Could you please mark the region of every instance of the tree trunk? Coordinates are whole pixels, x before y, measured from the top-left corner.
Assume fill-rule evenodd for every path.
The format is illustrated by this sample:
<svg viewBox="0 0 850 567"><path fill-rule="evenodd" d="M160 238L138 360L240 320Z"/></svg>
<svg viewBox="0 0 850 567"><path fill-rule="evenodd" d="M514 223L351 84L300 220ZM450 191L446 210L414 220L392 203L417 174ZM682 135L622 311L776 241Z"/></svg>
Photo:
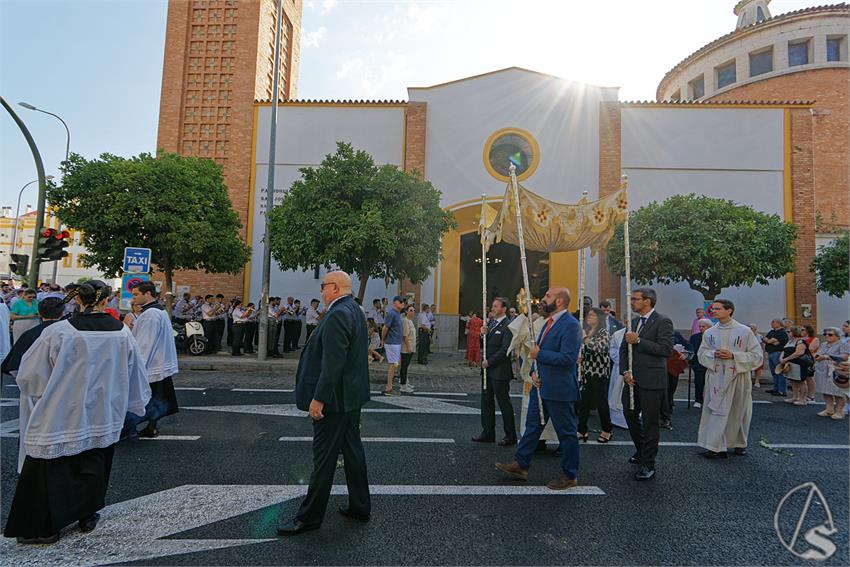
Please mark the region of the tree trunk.
<svg viewBox="0 0 850 567"><path fill-rule="evenodd" d="M172 281L173 271L171 267L167 265L164 269L165 280L164 284L166 301L165 302L165 309L170 319L172 313L173 293L171 292L172 288Z"/></svg>
<svg viewBox="0 0 850 567"><path fill-rule="evenodd" d="M360 282L358 296L362 305L368 280L368 272L364 273L358 273L358 278L359 276Z"/></svg>

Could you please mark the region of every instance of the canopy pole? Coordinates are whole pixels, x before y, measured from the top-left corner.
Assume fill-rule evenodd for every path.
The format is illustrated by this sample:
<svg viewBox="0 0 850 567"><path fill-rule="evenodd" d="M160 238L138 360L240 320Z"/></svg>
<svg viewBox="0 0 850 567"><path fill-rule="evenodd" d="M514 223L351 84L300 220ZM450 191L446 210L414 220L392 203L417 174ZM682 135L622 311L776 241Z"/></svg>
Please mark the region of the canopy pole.
<svg viewBox="0 0 850 567"><path fill-rule="evenodd" d="M523 279L525 290L526 314L531 342L533 348L536 342L534 335L533 325L531 317L532 313L531 298L531 294L524 241L520 201L517 181L515 172L516 168L512 163L509 168L513 193L516 216L518 238L520 250ZM545 425L546 421L544 417L541 389L537 387L537 394L540 411L540 421L541 425Z"/></svg>
<svg viewBox="0 0 850 567"><path fill-rule="evenodd" d="M633 314L630 300L631 296L631 279L630 256L629 225L629 213L627 206L626 215L626 219L624 225L624 260L626 284L626 293L627 331L631 331L631 325ZM633 368L633 344L627 343L628 362L628 366L633 381L635 376ZM635 407L634 392L634 386L629 383L629 409L633 412ZM628 188L628 176L624 174L621 177L621 188ZM626 193L626 198L628 201L628 193Z"/></svg>
<svg viewBox="0 0 850 567"><path fill-rule="evenodd" d="M579 322L582 329L582 334L584 337L584 319L585 315L584 304L584 300L586 272L586 248L582 248L579 252L579 311ZM583 380L583 360L581 356L579 359L577 370L579 385ZM582 196L584 202L588 195L588 191L583 191Z"/></svg>
<svg viewBox="0 0 850 567"><path fill-rule="evenodd" d="M486 332L488 324L487 309L487 258L485 240L482 230L481 238L482 250L482 310L483 326ZM486 218L485 213L485 206L486 194L481 194L481 223L483 227ZM481 361L486 360L487 331L482 338L482 342ZM483 390L487 390L487 368L482 366L482 386Z"/></svg>

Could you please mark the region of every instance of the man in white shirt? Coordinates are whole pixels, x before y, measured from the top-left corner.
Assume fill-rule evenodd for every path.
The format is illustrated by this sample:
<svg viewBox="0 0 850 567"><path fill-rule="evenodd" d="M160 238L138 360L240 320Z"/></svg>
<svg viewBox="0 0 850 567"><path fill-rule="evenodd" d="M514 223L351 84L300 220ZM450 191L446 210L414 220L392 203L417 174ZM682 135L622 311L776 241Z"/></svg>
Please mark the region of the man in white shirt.
<svg viewBox="0 0 850 567"><path fill-rule="evenodd" d="M310 301L310 306L306 311L305 319L306 325L306 335L305 344L309 340L312 333L318 325L321 317L319 310L320 300L315 298Z"/></svg>
<svg viewBox="0 0 850 567"><path fill-rule="evenodd" d="M367 317L373 319L377 327L381 327L384 323L384 312L382 308L381 300L377 298L373 300L373 308L367 311Z"/></svg>
<svg viewBox="0 0 850 567"><path fill-rule="evenodd" d="M432 327L432 322L429 316L429 304L422 304L421 310L417 319L418 334L417 345L417 364L428 365L427 356L430 351L430 343Z"/></svg>

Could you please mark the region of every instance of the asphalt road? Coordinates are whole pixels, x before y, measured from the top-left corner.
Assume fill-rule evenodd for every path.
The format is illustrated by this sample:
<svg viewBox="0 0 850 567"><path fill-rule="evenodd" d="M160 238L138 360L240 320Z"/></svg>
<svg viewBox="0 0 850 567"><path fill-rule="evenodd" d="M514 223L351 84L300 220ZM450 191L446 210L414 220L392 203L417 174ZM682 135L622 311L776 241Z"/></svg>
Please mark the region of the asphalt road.
<svg viewBox="0 0 850 567"><path fill-rule="evenodd" d="M695 446L699 412L678 403L672 431L664 431L657 480L641 484L630 479L636 468L625 462L633 451L625 431L617 429L612 446L582 445L578 489L550 492L543 485L558 472L558 459L551 454L534 458L528 483L504 479L493 464L512 460L513 449L471 443L468 438L480 430L477 396L430 394L388 399L375 396L363 413L362 426L373 496L372 521L365 525L339 516L335 510L346 502L342 470L322 529L293 538L277 538L274 527L294 515L311 470L310 421L294 410L291 391L237 391L210 388L178 391L182 412L162 422L160 439L124 442L118 446L106 508L99 527L87 536L68 528L59 543L45 547L19 547L11 540L0 540L0 565L96 564L161 565L769 565L810 564L784 548L773 523L780 501L794 488L811 481L823 495L805 507L809 487L791 494L779 511L777 524L787 543L802 516L795 552L835 552L821 564L848 565L848 553L848 424L814 416L817 407L800 408L779 402L755 404L749 456L707 462ZM17 390L4 385L2 408L2 518L4 523L15 484ZM809 530L827 522L827 505L837 532L821 537ZM591 427L598 427L598 419L591 415ZM775 448L760 447L760 438Z"/></svg>

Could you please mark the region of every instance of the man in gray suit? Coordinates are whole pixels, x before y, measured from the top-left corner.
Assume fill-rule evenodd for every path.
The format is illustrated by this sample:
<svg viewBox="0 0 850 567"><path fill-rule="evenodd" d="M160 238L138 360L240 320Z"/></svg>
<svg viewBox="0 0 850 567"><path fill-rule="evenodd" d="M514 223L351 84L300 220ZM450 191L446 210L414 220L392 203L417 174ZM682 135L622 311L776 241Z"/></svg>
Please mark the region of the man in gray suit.
<svg viewBox="0 0 850 567"><path fill-rule="evenodd" d="M632 292L630 300L634 313L638 316L633 319L620 348L620 367L626 383L634 388L623 388L623 410L636 451L628 462L642 465L641 470L633 476L636 480L645 481L655 477L655 463L660 435L660 414L666 399L667 378L666 361L672 352L673 340L673 325L670 318L655 311L657 296L653 288L638 288ZM629 366L628 345L632 345L632 364ZM635 397L631 401L632 389Z"/></svg>
<svg viewBox="0 0 850 567"><path fill-rule="evenodd" d="M342 271L327 273L321 286L321 294L327 309L324 316L302 351L296 375L296 404L299 409L308 411L313 421L313 471L311 475L308 492L291 525L278 527L278 535L291 536L319 528L323 520L331 490L338 457L341 451L344 457L344 468L349 494L349 506L338 509L340 514L364 522L369 520L371 507L364 448L361 441L359 427L361 409L370 399L368 360L368 333L365 315L352 297L352 282L350 276Z"/></svg>

